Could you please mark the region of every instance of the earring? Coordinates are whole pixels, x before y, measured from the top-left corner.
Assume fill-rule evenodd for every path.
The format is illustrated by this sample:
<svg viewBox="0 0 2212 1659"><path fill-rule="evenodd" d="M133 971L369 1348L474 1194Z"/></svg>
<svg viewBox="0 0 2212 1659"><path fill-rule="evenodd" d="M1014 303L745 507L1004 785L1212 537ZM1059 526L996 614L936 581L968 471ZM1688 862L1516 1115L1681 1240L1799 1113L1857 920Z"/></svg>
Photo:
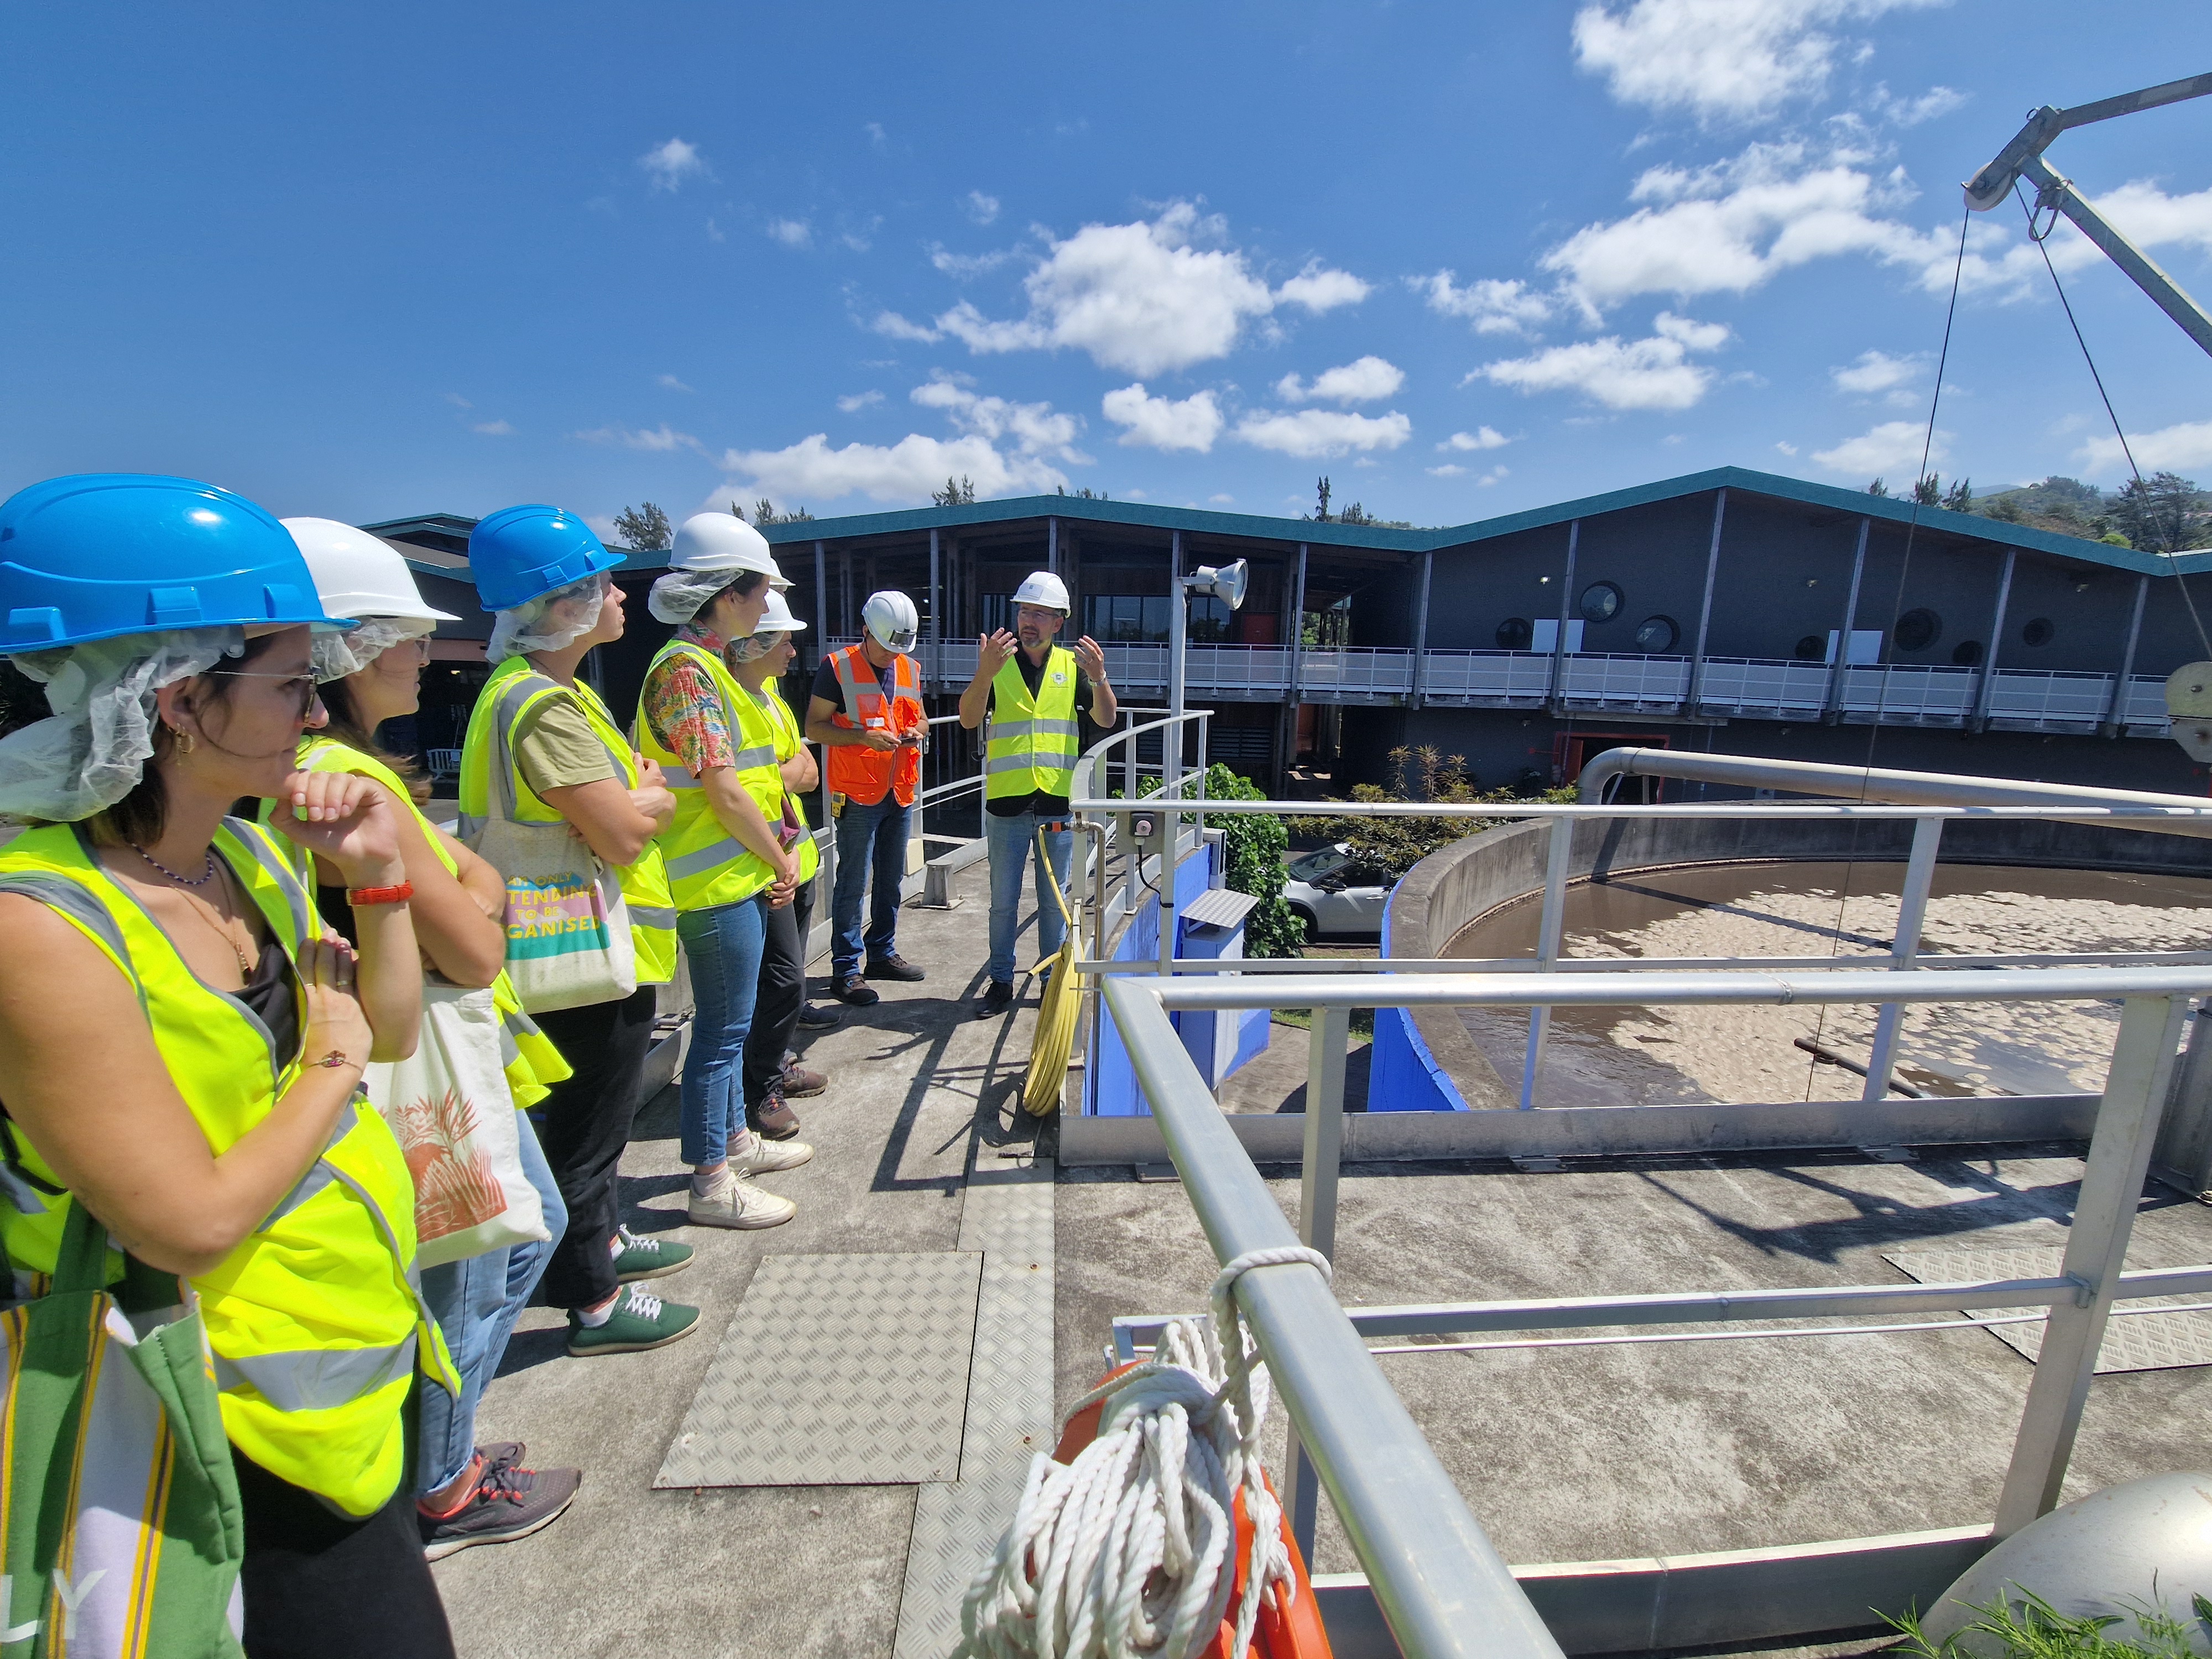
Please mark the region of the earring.
<svg viewBox="0 0 2212 1659"><path fill-rule="evenodd" d="M179 758L187 757L193 753L197 746L197 738L192 733L180 727L171 727L176 751Z"/></svg>

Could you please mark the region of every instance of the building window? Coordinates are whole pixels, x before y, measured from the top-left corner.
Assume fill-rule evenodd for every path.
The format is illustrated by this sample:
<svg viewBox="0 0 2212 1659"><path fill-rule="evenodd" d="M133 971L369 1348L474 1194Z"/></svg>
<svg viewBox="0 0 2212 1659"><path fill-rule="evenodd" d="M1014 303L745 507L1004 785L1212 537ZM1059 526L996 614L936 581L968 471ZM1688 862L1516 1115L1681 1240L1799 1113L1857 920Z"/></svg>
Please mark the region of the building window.
<svg viewBox="0 0 2212 1659"><path fill-rule="evenodd" d="M1826 642L1820 635L1809 634L1799 639L1793 650L1796 659L1805 661L1818 661L1825 659L1827 653Z"/></svg>
<svg viewBox="0 0 2212 1659"><path fill-rule="evenodd" d="M1170 636L1172 600L1165 595L1094 594L1083 597L1080 629L1062 630L1062 640L1085 634L1103 644L1166 643ZM1223 602L1208 595L1188 601L1188 636L1192 641L1218 641L1231 638L1232 614ZM993 619L1012 614L1003 595L984 595L982 603L985 631L1012 623Z"/></svg>
<svg viewBox="0 0 2212 1659"><path fill-rule="evenodd" d="M1899 617L1894 631L1894 643L1899 650L1916 653L1928 649L1940 639L1942 629L1942 620L1937 613L1927 608L1917 608Z"/></svg>
<svg viewBox="0 0 2212 1659"><path fill-rule="evenodd" d="M1984 659L1984 647L1979 641L1963 641L1953 648L1951 661L1957 665L1967 667L1978 666Z"/></svg>
<svg viewBox="0 0 2212 1659"><path fill-rule="evenodd" d="M1583 589L1578 606L1583 618L1590 623L1604 623L1618 615L1624 601L1622 591L1618 586L1608 581L1599 581Z"/></svg>
<svg viewBox="0 0 2212 1659"><path fill-rule="evenodd" d="M2029 621L2022 627L2021 636L2023 643L2031 647L2039 647L2048 645L2055 636L2055 625L2050 618L2038 617Z"/></svg>
<svg viewBox="0 0 2212 1659"><path fill-rule="evenodd" d="M1533 627L1529 619L1515 617L1508 618L1498 626L1495 635L1496 644L1499 649L1516 652L1528 650L1533 635Z"/></svg>
<svg viewBox="0 0 2212 1659"><path fill-rule="evenodd" d="M1680 629L1674 620L1663 615L1655 615L1645 619L1639 624L1634 636L1634 641L1638 651L1650 654L1662 654L1673 650L1679 638Z"/></svg>

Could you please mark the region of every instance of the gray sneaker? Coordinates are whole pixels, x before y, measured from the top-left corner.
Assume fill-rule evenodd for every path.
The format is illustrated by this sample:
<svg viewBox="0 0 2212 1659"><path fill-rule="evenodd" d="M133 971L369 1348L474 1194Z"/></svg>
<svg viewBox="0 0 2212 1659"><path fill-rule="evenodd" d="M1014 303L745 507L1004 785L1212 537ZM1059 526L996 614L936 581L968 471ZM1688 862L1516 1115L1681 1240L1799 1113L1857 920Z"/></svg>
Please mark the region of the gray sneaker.
<svg viewBox="0 0 2212 1659"><path fill-rule="evenodd" d="M738 1230L759 1230L775 1226L792 1219L798 1206L792 1201L734 1176L718 1192L704 1196L694 1191L689 1197L688 1215L692 1224Z"/></svg>
<svg viewBox="0 0 2212 1659"><path fill-rule="evenodd" d="M556 1521L575 1499L583 1475L579 1468L525 1469L510 1463L488 1461L477 1486L458 1511L440 1519L416 1511L426 1559L435 1561L474 1545L511 1541L533 1534Z"/></svg>

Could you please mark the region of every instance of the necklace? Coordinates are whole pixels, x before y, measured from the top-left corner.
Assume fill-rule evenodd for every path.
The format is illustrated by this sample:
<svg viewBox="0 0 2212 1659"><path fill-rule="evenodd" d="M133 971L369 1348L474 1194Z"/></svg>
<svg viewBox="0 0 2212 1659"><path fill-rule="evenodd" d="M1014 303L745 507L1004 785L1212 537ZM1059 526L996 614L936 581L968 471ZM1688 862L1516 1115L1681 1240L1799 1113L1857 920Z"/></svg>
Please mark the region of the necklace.
<svg viewBox="0 0 2212 1659"><path fill-rule="evenodd" d="M193 914L220 935L229 947L238 963L242 980L250 985L253 975L254 963L230 930L224 923L210 902L191 894L180 894Z"/></svg>
<svg viewBox="0 0 2212 1659"><path fill-rule="evenodd" d="M186 878L169 869L143 848L134 843L128 844L146 862L170 881L181 886L196 889L204 887L216 875L217 863L210 848L204 853L205 866L203 875L197 878Z"/></svg>

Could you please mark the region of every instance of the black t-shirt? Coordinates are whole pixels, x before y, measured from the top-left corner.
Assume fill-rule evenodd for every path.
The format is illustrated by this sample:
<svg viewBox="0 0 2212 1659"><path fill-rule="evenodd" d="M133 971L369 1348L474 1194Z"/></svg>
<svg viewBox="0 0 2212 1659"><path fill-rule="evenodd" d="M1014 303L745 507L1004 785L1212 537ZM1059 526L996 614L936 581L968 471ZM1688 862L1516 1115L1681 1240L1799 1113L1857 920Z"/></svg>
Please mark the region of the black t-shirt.
<svg viewBox="0 0 2212 1659"><path fill-rule="evenodd" d="M987 800L987 810L992 816L1012 817L1031 811L1045 817L1064 817L1070 811L1070 796L1053 795L1040 790L1025 796L1014 796ZM1052 659L1049 649L1043 662L1032 663L1026 653L1018 650L1012 660L1018 666L1032 700L1040 695L1046 665ZM1092 700L1091 685L1079 665L1076 668L1075 700L1079 725L1087 720Z"/></svg>

